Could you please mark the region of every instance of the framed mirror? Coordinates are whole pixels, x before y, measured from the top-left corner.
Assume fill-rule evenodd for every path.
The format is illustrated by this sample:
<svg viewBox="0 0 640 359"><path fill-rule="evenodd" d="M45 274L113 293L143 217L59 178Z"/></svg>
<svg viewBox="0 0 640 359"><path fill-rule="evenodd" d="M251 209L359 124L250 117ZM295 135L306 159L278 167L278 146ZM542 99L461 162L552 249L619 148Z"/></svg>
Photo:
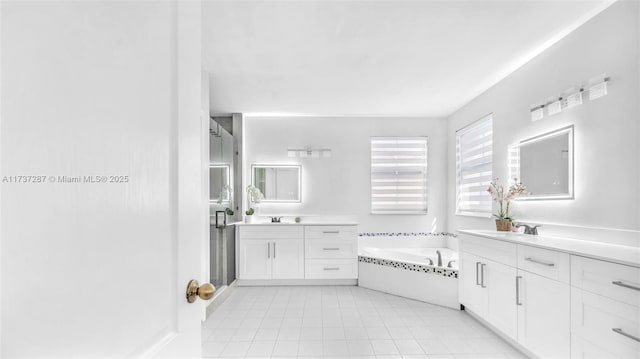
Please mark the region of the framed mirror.
<svg viewBox="0 0 640 359"><path fill-rule="evenodd" d="M264 196L263 202L301 202L301 165L252 165L252 184L260 190Z"/></svg>
<svg viewBox="0 0 640 359"><path fill-rule="evenodd" d="M573 171L574 154L573 145L573 125L521 141L517 144L510 147L510 158L511 178L518 178L527 188L529 195L517 198L521 200L573 199L573 184L574 180Z"/></svg>
<svg viewBox="0 0 640 359"><path fill-rule="evenodd" d="M229 202L229 194L228 190L222 193L223 188L230 183L230 166L227 164L209 164L210 186L210 202L216 202L220 200L221 192L223 196L222 202Z"/></svg>

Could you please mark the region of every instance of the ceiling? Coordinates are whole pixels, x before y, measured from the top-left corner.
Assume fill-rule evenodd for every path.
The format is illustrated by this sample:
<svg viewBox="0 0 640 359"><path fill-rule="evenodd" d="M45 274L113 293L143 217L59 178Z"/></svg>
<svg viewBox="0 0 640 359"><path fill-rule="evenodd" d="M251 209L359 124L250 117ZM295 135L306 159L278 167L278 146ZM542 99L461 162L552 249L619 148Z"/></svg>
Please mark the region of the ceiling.
<svg viewBox="0 0 640 359"><path fill-rule="evenodd" d="M555 42L609 5L612 1L347 1L208 1L203 4L203 54L211 82L211 114L239 112L256 116L410 116L443 117L448 116Z"/></svg>

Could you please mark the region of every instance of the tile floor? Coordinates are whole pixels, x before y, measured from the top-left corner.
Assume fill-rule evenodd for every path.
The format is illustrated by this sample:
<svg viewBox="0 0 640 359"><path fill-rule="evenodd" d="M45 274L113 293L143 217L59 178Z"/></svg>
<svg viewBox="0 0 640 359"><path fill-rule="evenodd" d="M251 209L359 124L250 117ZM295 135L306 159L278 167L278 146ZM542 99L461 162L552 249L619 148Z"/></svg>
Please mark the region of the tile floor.
<svg viewBox="0 0 640 359"><path fill-rule="evenodd" d="M203 324L203 357L209 358L524 358L524 356L464 312L445 308L354 286L323 286L319 287L237 287L230 296Z"/></svg>

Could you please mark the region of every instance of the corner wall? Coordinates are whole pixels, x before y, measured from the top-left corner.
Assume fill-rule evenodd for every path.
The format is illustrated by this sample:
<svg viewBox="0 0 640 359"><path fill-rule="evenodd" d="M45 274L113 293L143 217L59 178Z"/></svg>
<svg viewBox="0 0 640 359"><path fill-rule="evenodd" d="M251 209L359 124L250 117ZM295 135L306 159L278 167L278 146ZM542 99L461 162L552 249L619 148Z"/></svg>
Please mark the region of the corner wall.
<svg viewBox="0 0 640 359"><path fill-rule="evenodd" d="M579 234L580 238L631 245L640 245L640 172L640 111L639 107L640 61L639 57L640 37L639 23L640 13L638 2L623 1L614 4L452 115L448 123L448 226L450 231L462 229L495 229L491 219L455 215L456 174L455 149L455 131L489 113L493 113L494 129L494 177L508 178L507 145L524 139L569 125L575 125L575 200L567 200L518 202L513 205L517 220L544 224L541 232L563 235ZM553 116L545 116L542 121L531 122L529 111L533 104L558 95L567 89L578 84L588 85L587 80L605 73L611 78L607 96L590 102L586 97L582 105Z"/></svg>

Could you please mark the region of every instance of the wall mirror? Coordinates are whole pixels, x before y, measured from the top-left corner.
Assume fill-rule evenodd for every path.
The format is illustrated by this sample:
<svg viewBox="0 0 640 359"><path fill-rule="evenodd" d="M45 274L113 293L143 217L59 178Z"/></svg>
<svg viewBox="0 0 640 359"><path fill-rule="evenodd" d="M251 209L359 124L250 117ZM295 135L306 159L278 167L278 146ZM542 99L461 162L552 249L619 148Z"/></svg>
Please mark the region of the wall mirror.
<svg viewBox="0 0 640 359"><path fill-rule="evenodd" d="M263 202L301 202L301 165L252 165L252 184L256 187L263 193L264 197Z"/></svg>
<svg viewBox="0 0 640 359"><path fill-rule="evenodd" d="M530 194L519 198L521 200L552 199L573 199L573 125L521 141L510 149L511 178L519 178Z"/></svg>
<svg viewBox="0 0 640 359"><path fill-rule="evenodd" d="M227 164L209 164L210 186L210 202L216 202L220 200L220 196L222 193L222 202L229 202L229 192L227 191L222 192L223 188L230 183L230 166Z"/></svg>

